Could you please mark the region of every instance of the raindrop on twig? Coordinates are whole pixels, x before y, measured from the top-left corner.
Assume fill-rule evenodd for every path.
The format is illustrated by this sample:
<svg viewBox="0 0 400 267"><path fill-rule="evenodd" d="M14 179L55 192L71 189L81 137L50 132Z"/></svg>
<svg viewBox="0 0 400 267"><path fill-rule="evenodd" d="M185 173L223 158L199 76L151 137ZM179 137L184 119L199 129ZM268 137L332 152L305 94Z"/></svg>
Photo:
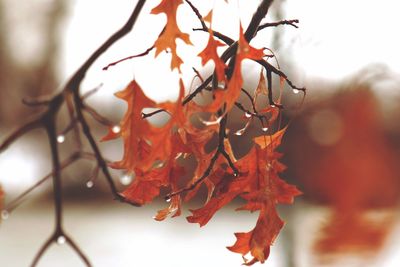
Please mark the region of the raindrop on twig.
<svg viewBox="0 0 400 267"><path fill-rule="evenodd" d="M62 142L63 144L65 140L65 136L64 135L60 135L58 136L57 137L57 142L61 144Z"/></svg>
<svg viewBox="0 0 400 267"><path fill-rule="evenodd" d="M65 244L66 240L66 238L62 235L60 235L57 239L57 243L58 245L62 245Z"/></svg>
<svg viewBox="0 0 400 267"><path fill-rule="evenodd" d="M116 125L112 127L112 132L116 134L120 132L121 130L120 126Z"/></svg>
<svg viewBox="0 0 400 267"><path fill-rule="evenodd" d="M94 186L94 182L92 180L88 180L90 181L87 181L86 186L88 188L92 188Z"/></svg>

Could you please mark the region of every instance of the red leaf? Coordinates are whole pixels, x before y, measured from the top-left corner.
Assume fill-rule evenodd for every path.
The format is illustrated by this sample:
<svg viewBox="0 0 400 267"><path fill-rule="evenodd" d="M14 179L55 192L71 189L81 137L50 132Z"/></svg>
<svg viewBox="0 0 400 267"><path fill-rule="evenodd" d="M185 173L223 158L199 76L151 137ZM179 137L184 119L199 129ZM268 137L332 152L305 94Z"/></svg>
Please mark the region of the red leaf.
<svg viewBox="0 0 400 267"><path fill-rule="evenodd" d="M113 133L110 128L109 133L101 140L103 141L122 137L124 144L124 154L122 160L113 163L109 166L119 169L124 169L130 172L134 172L136 167L139 165L143 158L150 153L150 146L146 141L152 127L148 122L142 118L142 110L145 108L155 107L156 103L147 97L134 79L123 91L116 93L117 97L127 102L128 108L120 124L121 130L119 133Z"/></svg>
<svg viewBox="0 0 400 267"><path fill-rule="evenodd" d="M180 39L187 44L192 44L189 38L188 34L181 32L177 24L176 17L178 7L184 2L181 0L162 0L160 4L156 7L152 9L151 14L156 14L165 13L167 17L167 22L164 31L160 35L156 41L154 45L156 49L155 56L159 55L163 51L169 49L172 55L171 64L171 70L174 70L176 67L180 72L180 66L183 62L181 58L177 55L176 48L176 39Z"/></svg>
<svg viewBox="0 0 400 267"><path fill-rule="evenodd" d="M262 59L264 55L263 49L256 49L249 45L244 36L243 29L240 25L240 32L237 51L235 58L235 64L232 76L228 83L226 90L220 89L215 90L215 98L212 104L204 108L205 111L212 112L216 112L226 102L226 111L229 111L233 106L235 102L238 98L240 94L243 83L243 80L241 71L242 61L246 59L251 59L255 60Z"/></svg>
<svg viewBox="0 0 400 267"><path fill-rule="evenodd" d="M207 45L198 55L202 60L202 64L204 65L210 60L214 61L218 81L224 81L225 79L225 68L226 66L224 62L222 61L217 52L217 48L225 45L221 42L214 39L212 31L210 29L209 33L209 37Z"/></svg>

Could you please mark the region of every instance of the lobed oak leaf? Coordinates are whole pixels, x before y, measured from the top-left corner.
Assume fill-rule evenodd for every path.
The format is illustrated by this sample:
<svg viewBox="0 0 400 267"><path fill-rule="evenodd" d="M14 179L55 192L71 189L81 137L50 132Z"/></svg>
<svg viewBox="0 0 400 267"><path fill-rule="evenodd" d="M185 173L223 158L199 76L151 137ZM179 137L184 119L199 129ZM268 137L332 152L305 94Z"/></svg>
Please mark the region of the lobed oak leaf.
<svg viewBox="0 0 400 267"><path fill-rule="evenodd" d="M147 136L150 132L152 127L147 120L142 119L142 111L144 108L155 107L156 103L147 97L134 79L124 90L115 94L117 97L127 102L128 108L120 124L121 129L119 133L114 133L110 128L108 134L101 140L104 141L121 137L124 143L124 154L122 160L110 164L111 167L118 169L124 169L130 172L134 172L136 168L143 158L150 153L151 147L146 141Z"/></svg>
<svg viewBox="0 0 400 267"><path fill-rule="evenodd" d="M192 212L192 216L187 217L187 220L192 223L199 223L200 226L203 226L208 223L208 222L217 211L229 203L242 192L244 187L247 183L247 177L237 177L230 173L218 167L207 179L208 183L212 184L212 186L208 185L208 187L213 191L209 191L209 195L206 203L203 207L193 210L189 210Z"/></svg>
<svg viewBox="0 0 400 267"><path fill-rule="evenodd" d="M286 127L272 135L254 138L257 145L253 147L247 155L236 162L236 166L240 170L241 176L247 177L247 184L243 186L240 197L246 200L246 204L237 210L248 210L252 212L260 210L258 221L254 229L247 233L240 233L236 234L237 240L235 244L227 248L234 252L241 253L243 256L250 252L253 257L251 261L245 263L245 265L251 265L258 261L264 262L269 255L270 247L279 233L284 224L277 214L276 204L288 204L293 202L293 198L302 193L294 186L288 184L279 178L278 174L284 169L284 165L280 164L278 160L281 155L274 151L280 143Z"/></svg>
<svg viewBox="0 0 400 267"><path fill-rule="evenodd" d="M240 193L238 192L229 192L227 193L222 195L218 197L213 198L209 201L201 208L193 210L191 208L192 215L187 217L188 222L193 223L199 223L200 227L201 227L208 223L208 222L213 216L217 211L230 202Z"/></svg>
<svg viewBox="0 0 400 267"><path fill-rule="evenodd" d="M280 231L284 224L284 223L279 217L274 206L270 202L265 202L262 209L261 209L257 223L254 229L247 233L235 233L237 240L233 246L227 247L231 251L242 254L244 256L249 253L254 257L249 262L245 261L244 265L250 266L259 261L263 264L268 257L270 252L270 247L273 243L276 237Z"/></svg>
<svg viewBox="0 0 400 267"><path fill-rule="evenodd" d="M243 81L241 69L243 60L248 59L258 60L263 58L264 54L263 49L257 49L249 45L245 38L241 24L240 29L239 35L238 46L236 54L234 58L235 62L234 68L232 76L228 82L226 89L219 89L215 90L214 96L215 98L213 102L210 106L204 108L205 111L211 112L215 112L226 102L226 111L230 110L240 95L243 83Z"/></svg>
<svg viewBox="0 0 400 267"><path fill-rule="evenodd" d="M211 30L209 30L209 37L208 42L206 46L198 55L202 60L201 62L203 66L209 61L211 60L213 61L215 65L215 69L218 81L221 82L225 81L225 70L226 66L219 56L217 52L217 47L221 47L226 45L219 41L214 39L213 34Z"/></svg>
<svg viewBox="0 0 400 267"><path fill-rule="evenodd" d="M168 187L172 190L178 190L178 180L184 173L184 169L175 162L175 157L179 152L179 144L174 147L171 157L167 162L160 167L143 172L138 167L136 170L136 177L132 184L122 192L123 196L130 201L137 203L141 205L151 202L155 197L159 196L161 188L166 188ZM164 210L159 211L159 213L154 218L160 220L165 219L170 213L175 212L180 213L180 197L178 196L173 198L169 207Z"/></svg>
<svg viewBox="0 0 400 267"><path fill-rule="evenodd" d="M163 51L170 49L172 57L171 62L171 70L174 70L176 68L180 71L180 66L183 62L181 58L178 55L176 49L176 39L181 39L185 44L192 45L188 34L181 32L177 24L176 17L178 7L184 2L181 0L162 0L159 5L152 9L151 14L158 14L163 13L167 16L167 20L165 28L156 41L154 45L156 49L155 56L157 56Z"/></svg>
<svg viewBox="0 0 400 267"><path fill-rule="evenodd" d="M174 135L181 129L187 127L189 120L187 119L194 110L190 110L193 106L182 107L182 103L184 96L184 88L182 80L180 82L180 93L176 102L168 101L157 105L156 107L164 110L169 113L170 117L169 121L163 127L152 127L146 137L151 144L152 148L148 157L141 161L141 169L148 169L157 160L165 161L172 157L173 148L178 142L181 146L181 152L185 152L183 146L186 146L182 142L181 138Z"/></svg>
<svg viewBox="0 0 400 267"><path fill-rule="evenodd" d="M140 172L142 171L137 170L135 179L134 180L129 187L125 189L122 193L123 196L130 201L137 203L141 205L151 202L152 200L160 194L160 187L168 185L168 179L170 171L171 171L170 166L164 166L164 167L153 169L145 173Z"/></svg>

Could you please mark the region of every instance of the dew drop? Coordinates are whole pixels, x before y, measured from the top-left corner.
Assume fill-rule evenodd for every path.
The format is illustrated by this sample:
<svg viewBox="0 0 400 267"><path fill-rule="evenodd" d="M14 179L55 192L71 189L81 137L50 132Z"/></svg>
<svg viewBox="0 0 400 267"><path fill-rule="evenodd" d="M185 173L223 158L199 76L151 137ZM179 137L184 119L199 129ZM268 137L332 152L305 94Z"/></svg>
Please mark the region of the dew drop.
<svg viewBox="0 0 400 267"><path fill-rule="evenodd" d="M90 181L87 181L86 186L88 188L92 188L94 186L94 182L92 180L88 180Z"/></svg>
<svg viewBox="0 0 400 267"><path fill-rule="evenodd" d="M245 129L246 128L241 129L235 132L234 134L238 136L244 135L243 134Z"/></svg>
<svg viewBox="0 0 400 267"><path fill-rule="evenodd" d="M171 198L170 197L166 197L165 200L168 204L171 200Z"/></svg>
<svg viewBox="0 0 400 267"><path fill-rule="evenodd" d="M220 123L223 117L222 116L218 118L214 121L206 121L200 118L200 120L203 124L207 126L216 125Z"/></svg>
<svg viewBox="0 0 400 267"><path fill-rule="evenodd" d="M65 244L66 240L66 238L62 235L60 235L57 239L57 243L58 245L62 245Z"/></svg>
<svg viewBox="0 0 400 267"><path fill-rule="evenodd" d="M7 220L8 219L10 214L9 213L7 210L3 210L1 213L1 217L3 220Z"/></svg>
<svg viewBox="0 0 400 267"><path fill-rule="evenodd" d="M217 89L224 89L225 87L225 82L219 82L217 87L219 88Z"/></svg>
<svg viewBox="0 0 400 267"><path fill-rule="evenodd" d="M63 144L65 140L65 136L64 135L60 135L58 136L57 137L57 142L61 144L62 142Z"/></svg>
<svg viewBox="0 0 400 267"><path fill-rule="evenodd" d="M293 93L296 94L297 94L301 91L297 89L293 89Z"/></svg>
<svg viewBox="0 0 400 267"><path fill-rule="evenodd" d="M271 108L275 108L277 106L275 104L271 104L270 106Z"/></svg>
<svg viewBox="0 0 400 267"><path fill-rule="evenodd" d="M120 183L123 185L129 185L132 181L132 176L128 174L126 174L120 177Z"/></svg>
<svg viewBox="0 0 400 267"><path fill-rule="evenodd" d="M252 116L252 114L248 112L245 112L245 117L247 118L251 118Z"/></svg>
<svg viewBox="0 0 400 267"><path fill-rule="evenodd" d="M116 134L120 132L121 130L120 126L116 125L112 127L112 132Z"/></svg>
<svg viewBox="0 0 400 267"><path fill-rule="evenodd" d="M262 127L262 130L263 132L267 132L269 128L267 127Z"/></svg>
<svg viewBox="0 0 400 267"><path fill-rule="evenodd" d="M184 153L178 153L175 158L176 159L180 158L183 154Z"/></svg>
<svg viewBox="0 0 400 267"><path fill-rule="evenodd" d="M234 177L238 177L240 175L236 172L233 173Z"/></svg>

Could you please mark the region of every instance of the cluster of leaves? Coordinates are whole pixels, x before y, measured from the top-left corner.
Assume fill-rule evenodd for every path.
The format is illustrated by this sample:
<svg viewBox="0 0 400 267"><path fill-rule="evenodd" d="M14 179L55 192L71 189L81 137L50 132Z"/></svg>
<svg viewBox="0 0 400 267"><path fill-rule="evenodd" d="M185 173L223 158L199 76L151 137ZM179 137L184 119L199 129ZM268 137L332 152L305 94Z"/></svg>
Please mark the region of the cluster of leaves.
<svg viewBox="0 0 400 267"><path fill-rule="evenodd" d="M190 222L205 225L217 211L237 197L244 199L247 203L237 210L259 211L259 217L254 229L246 233L236 233L237 240L235 244L227 249L244 255L250 253L253 258L244 264L251 265L258 261L264 262L268 257L271 246L283 225L283 221L278 217L276 204L290 204L300 192L296 187L281 180L278 175L286 168L279 160L281 154L276 151L287 128L280 130L270 135L265 134L255 138L253 146L249 152L240 159L236 159L230 143L227 124L228 118L234 105L245 112L246 126L250 125L255 117L260 120L264 133L277 119L281 108L280 99L272 100L271 73L275 69L281 80L281 87L286 78L284 74L274 68L265 59L264 49L256 49L248 43L257 31L258 24L253 35L247 34L255 29L250 28L244 33L241 25L239 38L237 42L211 29L212 10L203 18L192 2L186 1L200 20L203 31L209 34L208 42L204 50L199 53L203 65L210 61L214 61L215 73L205 80L201 77L202 83L192 94L185 95L184 83L180 81L179 95L177 100L158 103L147 97L135 79L123 90L115 95L127 103L128 108L120 124L121 132L115 132L112 127L102 141L122 138L124 143L124 152L122 160L110 164L112 168L122 169L136 176L133 183L122 192L122 196L131 203L138 206L151 202L165 188L168 192L166 198L170 204L156 214L155 220L164 220L168 215L177 216L181 215L181 202L191 200L203 185L208 189L207 199L202 207L191 211L192 215L186 218ZM168 49L171 56L171 70L179 69L183 61L177 53L176 40L180 39L188 45L192 45L188 34L181 32L177 24L176 17L178 7L183 4L182 0L164 0L151 11L151 14L167 14L167 23L158 38L148 52L155 48L155 56ZM260 74L259 84L253 96L243 88L242 63L246 59L257 61L266 68L267 82L263 70ZM185 187L180 188L183 178L187 174L183 162L188 158L194 158L197 163L194 172L189 174L190 178ZM213 98L212 102L201 106L192 100L202 89L211 91ZM155 126L146 119L163 111L169 115L168 121L162 126ZM237 102L242 92L249 97L253 110L246 110L243 105ZM269 102L258 108L256 100L262 94L269 96ZM215 136L219 141L211 151L204 150ZM219 56L217 48L228 46L223 55ZM209 121L202 120L200 114L209 114ZM204 122L201 126L194 124L195 118ZM155 110L151 113L144 113L145 108ZM240 136L247 127L236 133ZM224 43L217 41L216 37L220 38Z"/></svg>
<svg viewBox="0 0 400 267"><path fill-rule="evenodd" d="M205 225L218 210L239 196L247 202L239 210L259 211L259 217L254 229L246 233L236 233L237 241L229 250L245 255L250 253L253 258L245 261L246 266L268 258L270 247L284 223L277 214L276 205L292 203L294 197L301 194L296 188L280 179L279 175L285 168L279 161L281 154L276 151L287 128L272 132L268 128L276 122L282 109L281 96L274 100L272 86L272 75L279 76L281 93L285 82L295 91L305 93L305 89L296 87L281 70L267 61L275 55L264 55L266 48L256 49L249 44L261 29L283 25L296 26L297 20L288 20L270 23L261 23L270 8L272 0L262 0L245 31L240 25L238 41L211 29L212 12L203 17L195 6L188 0L163 0L151 10L152 14L163 14L167 16L167 22L154 44L143 53L122 59L108 65L105 69L125 60L147 55L154 49L156 56L167 50L171 56L171 70L179 69L184 61L178 54L176 42L179 38L186 45L192 45L188 34L181 31L178 25L176 16L178 8L184 4L189 5L202 27L194 30L209 34L207 46L199 53L203 65L210 61L214 63L215 71L204 80L195 69L201 84L187 95L183 81L179 82L179 95L177 101L157 103L146 96L137 81L133 81L116 96L127 102L129 108L116 130L113 124L84 101L96 90L81 95L81 84L87 72L98 58L116 42L132 30L146 1L138 0L129 18L123 26L100 45L65 84L61 91L50 98L25 101L28 106L42 106L46 108L7 137L0 145L0 153L5 150L20 137L36 128L42 128L46 131L49 142L53 170L35 184L5 206L3 211L6 215L18 206L29 193L48 179L52 178L55 215L55 229L36 254L31 266L35 266L50 246L61 241L69 245L88 267L91 262L63 228L62 170L81 159L92 160L96 163L94 178L101 172L104 176L116 200L138 206L148 203L161 194L162 190L168 190L166 198L171 204L158 212L154 219L162 220L171 215L178 216L181 212L181 202L191 200L203 185L208 189L208 197L203 206L193 211L187 221ZM122 169L136 176L132 184L122 192L118 191L109 171L108 166L91 131L87 116L110 127L110 131L102 140L122 138L124 145L124 154L122 160L110 164L113 168ZM234 107L243 111L247 126L235 133L240 136L254 121L259 120L264 134L254 138L253 146L245 156L237 159L230 143L228 121ZM262 67L258 86L253 95L243 88L242 65L243 60L251 60ZM59 145L69 131L73 134L74 143L71 154L61 161ZM67 107L70 122L64 130L59 131L57 123L62 105ZM147 118L162 112L169 114L169 120L162 126L153 125ZM200 105L194 101L195 97L206 91L212 95L212 102ZM197 162L194 172L190 174L184 164L189 157ZM242 94L251 101L251 107L247 108L238 101ZM82 137L86 139L91 151L87 153ZM266 104L256 100L262 95L266 95ZM86 186L93 186L93 180L89 180ZM145 109L154 109L151 113L144 113ZM190 177L188 182L183 180L184 175ZM225 50L219 54L218 48ZM0 200L4 196L0 190Z"/></svg>

